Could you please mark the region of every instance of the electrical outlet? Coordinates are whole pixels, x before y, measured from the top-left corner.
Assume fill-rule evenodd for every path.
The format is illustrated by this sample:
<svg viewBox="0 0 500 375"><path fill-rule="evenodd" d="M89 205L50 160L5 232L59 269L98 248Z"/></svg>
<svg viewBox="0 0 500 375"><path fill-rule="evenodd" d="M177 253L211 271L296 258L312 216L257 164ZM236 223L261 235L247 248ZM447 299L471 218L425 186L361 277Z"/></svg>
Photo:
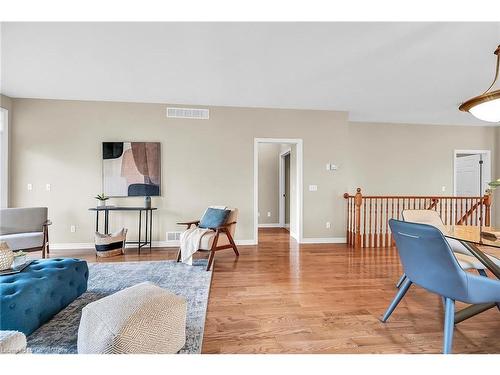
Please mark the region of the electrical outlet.
<svg viewBox="0 0 500 375"><path fill-rule="evenodd" d="M330 164L331 163L327 163L326 166L326 170L329 171L331 169Z"/></svg>
<svg viewBox="0 0 500 375"><path fill-rule="evenodd" d="M46 184L46 191L50 191L51 189L51 184Z"/></svg>
<svg viewBox="0 0 500 375"><path fill-rule="evenodd" d="M446 190L446 186L442 186L442 192L445 192Z"/></svg>
<svg viewBox="0 0 500 375"><path fill-rule="evenodd" d="M71 225L70 227L70 231L71 233L75 233L76 231L76 226L75 225Z"/></svg>
<svg viewBox="0 0 500 375"><path fill-rule="evenodd" d="M31 183L28 183L27 185L27 189L28 191L32 191L33 187Z"/></svg>
<svg viewBox="0 0 500 375"><path fill-rule="evenodd" d="M326 229L330 229L331 227L331 223L330 222L326 222Z"/></svg>
<svg viewBox="0 0 500 375"><path fill-rule="evenodd" d="M309 185L309 191L317 191L318 188L317 185Z"/></svg>
<svg viewBox="0 0 500 375"><path fill-rule="evenodd" d="M271 212L267 212L267 217L271 217Z"/></svg>

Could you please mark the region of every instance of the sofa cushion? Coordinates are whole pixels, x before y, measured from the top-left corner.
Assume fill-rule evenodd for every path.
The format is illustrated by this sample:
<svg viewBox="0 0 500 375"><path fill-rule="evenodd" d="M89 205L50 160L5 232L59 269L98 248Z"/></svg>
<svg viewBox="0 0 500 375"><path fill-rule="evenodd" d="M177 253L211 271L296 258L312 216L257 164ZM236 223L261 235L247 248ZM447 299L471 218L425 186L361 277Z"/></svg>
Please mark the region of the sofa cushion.
<svg viewBox="0 0 500 375"><path fill-rule="evenodd" d="M226 223L228 217L231 212L230 210L222 209L218 209L209 207L205 212L203 216L200 221L199 226L201 228L216 228Z"/></svg>
<svg viewBox="0 0 500 375"><path fill-rule="evenodd" d="M25 249L38 248L42 247L44 238L44 232L26 232L28 233L9 234L0 236L0 241L5 241L12 250L21 250Z"/></svg>
<svg viewBox="0 0 500 375"><path fill-rule="evenodd" d="M36 260L18 274L0 276L0 330L16 330L28 335L50 319L79 296L87 290L88 270L87 263L83 260L67 258L56 258L45 260Z"/></svg>

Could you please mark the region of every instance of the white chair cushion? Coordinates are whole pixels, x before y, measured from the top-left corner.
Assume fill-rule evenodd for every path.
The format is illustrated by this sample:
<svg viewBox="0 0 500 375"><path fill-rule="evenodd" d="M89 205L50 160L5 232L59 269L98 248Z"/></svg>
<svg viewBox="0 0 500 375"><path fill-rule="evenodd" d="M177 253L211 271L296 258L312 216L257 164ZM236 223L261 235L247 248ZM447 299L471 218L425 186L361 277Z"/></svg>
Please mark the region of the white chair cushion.
<svg viewBox="0 0 500 375"><path fill-rule="evenodd" d="M43 232L29 232L27 233L9 234L0 236L0 241L5 241L12 250L18 250L29 249L43 246L44 235Z"/></svg>
<svg viewBox="0 0 500 375"><path fill-rule="evenodd" d="M175 354L185 345L186 312L187 306L185 299L174 294L149 282L145 282L122 290L116 293L89 304L83 308L78 334L77 343L78 353L97 354L113 353L118 354L156 354Z"/></svg>
<svg viewBox="0 0 500 375"><path fill-rule="evenodd" d="M200 250L210 250L212 246L213 242L215 238L215 233L216 232L212 231L207 233L201 238L200 245ZM222 246L230 244L229 240L226 234L220 232L218 241L216 246Z"/></svg>

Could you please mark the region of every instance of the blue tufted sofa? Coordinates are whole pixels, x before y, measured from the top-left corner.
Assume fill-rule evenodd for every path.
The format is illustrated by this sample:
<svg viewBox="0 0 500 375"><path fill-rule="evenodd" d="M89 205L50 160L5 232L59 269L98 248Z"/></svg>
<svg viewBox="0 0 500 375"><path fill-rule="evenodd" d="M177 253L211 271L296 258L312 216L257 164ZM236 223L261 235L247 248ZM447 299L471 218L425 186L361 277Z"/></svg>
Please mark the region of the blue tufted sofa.
<svg viewBox="0 0 500 375"><path fill-rule="evenodd" d="M88 272L87 262L78 259L64 258L55 258L46 260L36 260L23 271L15 275L0 276L0 330L16 330L28 335L49 320L87 290Z"/></svg>

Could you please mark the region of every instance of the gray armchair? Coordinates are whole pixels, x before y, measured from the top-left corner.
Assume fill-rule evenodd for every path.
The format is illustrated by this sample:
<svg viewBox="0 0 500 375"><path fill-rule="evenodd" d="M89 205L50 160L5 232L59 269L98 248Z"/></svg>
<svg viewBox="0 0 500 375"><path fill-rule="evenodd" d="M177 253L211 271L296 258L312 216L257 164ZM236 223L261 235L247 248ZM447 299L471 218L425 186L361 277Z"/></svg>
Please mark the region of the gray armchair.
<svg viewBox="0 0 500 375"><path fill-rule="evenodd" d="M27 252L38 251L42 251L42 259L49 253L49 244L48 227L51 223L48 219L48 209L45 207L35 207L31 208L8 208L0 209L0 241L5 241L13 251L22 250Z"/></svg>

